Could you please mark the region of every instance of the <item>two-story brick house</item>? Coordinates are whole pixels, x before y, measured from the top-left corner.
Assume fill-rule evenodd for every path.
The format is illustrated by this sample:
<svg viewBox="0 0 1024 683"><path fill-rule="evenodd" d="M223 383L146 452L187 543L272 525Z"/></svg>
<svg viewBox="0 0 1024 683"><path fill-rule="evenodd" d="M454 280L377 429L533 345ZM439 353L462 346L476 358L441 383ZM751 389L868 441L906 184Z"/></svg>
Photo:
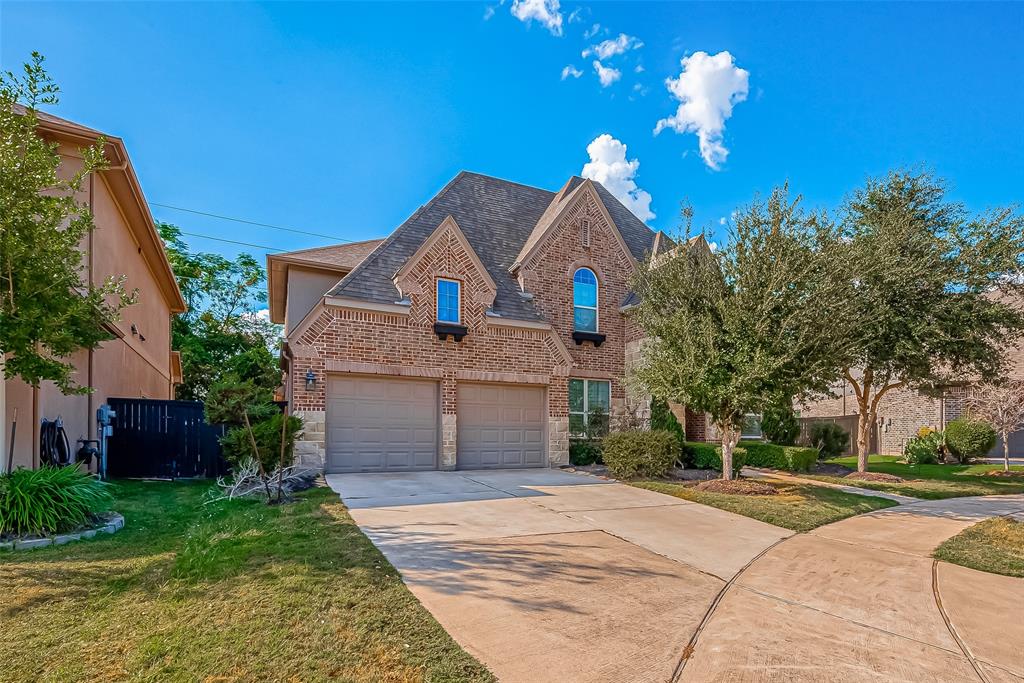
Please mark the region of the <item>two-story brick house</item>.
<svg viewBox="0 0 1024 683"><path fill-rule="evenodd" d="M557 193L463 171L383 241L274 255L269 258L271 318L286 324L286 342L282 358L286 373L286 397L293 411L306 419L306 440L298 445L299 457L321 459L328 472L548 466L568 463L569 438L597 411L610 412L613 419L628 408L624 378L628 356L635 358L641 335L629 317L629 278L646 257L669 242L649 228L598 183L573 176Z"/></svg>

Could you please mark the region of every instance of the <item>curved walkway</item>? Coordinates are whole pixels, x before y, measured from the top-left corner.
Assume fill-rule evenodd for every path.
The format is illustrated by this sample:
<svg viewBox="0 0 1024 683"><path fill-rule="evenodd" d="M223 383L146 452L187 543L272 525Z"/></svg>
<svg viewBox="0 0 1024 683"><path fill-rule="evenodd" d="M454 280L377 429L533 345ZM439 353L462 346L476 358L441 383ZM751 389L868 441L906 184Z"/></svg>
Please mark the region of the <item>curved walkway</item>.
<svg viewBox="0 0 1024 683"><path fill-rule="evenodd" d="M981 681L985 683L1024 683L1024 580L989 574L933 560L930 554L941 542L983 519L1005 515L1024 516L1024 495L922 501L851 518L787 539L773 547L736 577L706 621L691 655L683 659L676 679L686 681L827 681L841 683L860 681Z"/></svg>

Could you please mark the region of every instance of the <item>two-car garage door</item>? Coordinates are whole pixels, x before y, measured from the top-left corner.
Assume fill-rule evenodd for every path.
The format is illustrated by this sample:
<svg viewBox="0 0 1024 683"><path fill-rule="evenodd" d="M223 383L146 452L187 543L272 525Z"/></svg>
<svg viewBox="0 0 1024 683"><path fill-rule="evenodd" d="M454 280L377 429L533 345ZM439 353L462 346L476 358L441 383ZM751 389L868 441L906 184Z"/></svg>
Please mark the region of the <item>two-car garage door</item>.
<svg viewBox="0 0 1024 683"><path fill-rule="evenodd" d="M353 472L429 470L438 467L440 385L435 381L404 378L345 375L328 375L326 409L326 468L328 472ZM461 469L538 467L545 466L545 429L546 402L543 387L512 385L459 383L457 393L457 467Z"/></svg>

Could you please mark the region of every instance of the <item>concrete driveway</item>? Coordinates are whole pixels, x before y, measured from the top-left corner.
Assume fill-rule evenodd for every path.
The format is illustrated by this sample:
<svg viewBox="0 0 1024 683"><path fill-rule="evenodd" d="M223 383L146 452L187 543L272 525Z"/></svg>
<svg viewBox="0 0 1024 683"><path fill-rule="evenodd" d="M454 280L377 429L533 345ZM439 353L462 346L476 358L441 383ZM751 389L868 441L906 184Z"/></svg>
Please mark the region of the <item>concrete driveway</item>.
<svg viewBox="0 0 1024 683"><path fill-rule="evenodd" d="M767 547L792 533L751 519L655 493L583 475L541 469L535 470L328 475L328 483L339 492L357 523L401 573L410 589L460 644L486 664L503 681L669 681L690 638L728 579Z"/></svg>
<svg viewBox="0 0 1024 683"><path fill-rule="evenodd" d="M731 513L592 477L549 470L328 475L328 483L341 494L357 523L400 571L412 591L454 637L504 681L968 681L1024 683L1024 580L996 576L932 561L929 555L939 543L979 520L996 515L1024 513L1024 496L921 502L856 517L800 535Z"/></svg>

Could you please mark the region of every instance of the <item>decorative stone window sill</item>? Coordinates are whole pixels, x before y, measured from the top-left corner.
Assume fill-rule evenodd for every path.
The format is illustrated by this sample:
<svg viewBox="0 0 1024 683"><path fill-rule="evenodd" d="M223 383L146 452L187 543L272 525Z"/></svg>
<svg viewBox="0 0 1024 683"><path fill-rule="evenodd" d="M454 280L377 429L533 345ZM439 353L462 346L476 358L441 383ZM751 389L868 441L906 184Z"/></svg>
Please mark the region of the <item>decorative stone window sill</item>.
<svg viewBox="0 0 1024 683"><path fill-rule="evenodd" d="M436 322L433 327L435 333L441 341L445 341L450 335L457 342L461 341L463 337L467 335L468 329L466 326L449 323Z"/></svg>
<svg viewBox="0 0 1024 683"><path fill-rule="evenodd" d="M587 341L592 342L595 347L599 347L606 340L606 335L598 333L576 331L571 335L576 345L581 345Z"/></svg>

